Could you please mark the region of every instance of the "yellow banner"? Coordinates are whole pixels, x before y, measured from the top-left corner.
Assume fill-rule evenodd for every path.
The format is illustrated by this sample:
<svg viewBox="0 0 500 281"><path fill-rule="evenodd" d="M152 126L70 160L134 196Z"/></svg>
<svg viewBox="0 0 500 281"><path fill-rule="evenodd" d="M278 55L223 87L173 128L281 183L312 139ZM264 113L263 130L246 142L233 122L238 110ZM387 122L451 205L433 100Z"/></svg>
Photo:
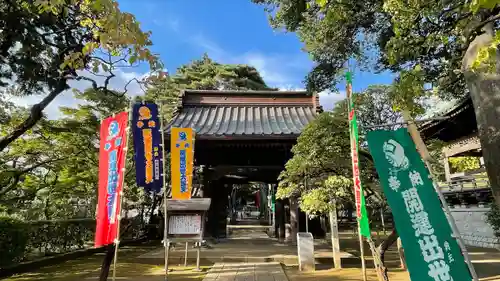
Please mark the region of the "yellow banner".
<svg viewBox="0 0 500 281"><path fill-rule="evenodd" d="M171 128L171 177L172 199L183 200L187 200L191 199L194 153L194 133L192 128Z"/></svg>

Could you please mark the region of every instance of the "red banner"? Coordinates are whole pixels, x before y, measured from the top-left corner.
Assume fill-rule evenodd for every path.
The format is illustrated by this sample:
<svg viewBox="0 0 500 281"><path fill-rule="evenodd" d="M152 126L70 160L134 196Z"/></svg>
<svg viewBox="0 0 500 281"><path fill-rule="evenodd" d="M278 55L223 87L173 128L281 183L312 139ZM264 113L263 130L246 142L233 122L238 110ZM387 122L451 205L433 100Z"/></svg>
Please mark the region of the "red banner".
<svg viewBox="0 0 500 281"><path fill-rule="evenodd" d="M100 131L99 179L98 203L96 223L95 248L113 243L117 235L117 227L118 217L120 213L120 192L122 191L123 179L126 156L127 131L128 119L128 112L122 112L112 117L102 120Z"/></svg>

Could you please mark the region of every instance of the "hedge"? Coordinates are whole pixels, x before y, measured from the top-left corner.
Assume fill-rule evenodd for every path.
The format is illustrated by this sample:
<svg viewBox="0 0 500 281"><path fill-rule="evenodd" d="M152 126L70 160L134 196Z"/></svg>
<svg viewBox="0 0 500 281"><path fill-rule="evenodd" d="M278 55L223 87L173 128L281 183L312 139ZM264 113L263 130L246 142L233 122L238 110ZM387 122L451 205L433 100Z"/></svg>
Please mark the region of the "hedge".
<svg viewBox="0 0 500 281"><path fill-rule="evenodd" d="M95 219L79 219L52 221L39 221L27 222L11 217L0 217L0 268L12 265L23 261L32 260L41 257L70 252L76 250L93 247L93 243L95 228ZM142 227L137 219L124 219L121 224L124 228L128 226L128 230L121 239L133 239L139 236Z"/></svg>

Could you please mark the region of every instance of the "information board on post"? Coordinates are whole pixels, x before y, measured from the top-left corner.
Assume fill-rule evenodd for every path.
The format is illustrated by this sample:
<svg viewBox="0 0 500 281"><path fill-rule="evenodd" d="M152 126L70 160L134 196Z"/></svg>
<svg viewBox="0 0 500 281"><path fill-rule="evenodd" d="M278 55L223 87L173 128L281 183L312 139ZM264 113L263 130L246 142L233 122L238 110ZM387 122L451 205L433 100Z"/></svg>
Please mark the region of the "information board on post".
<svg viewBox="0 0 500 281"><path fill-rule="evenodd" d="M202 228L201 224L202 222L201 215L172 215L169 220L169 224L168 228L169 234L178 235L197 235L201 233L201 228Z"/></svg>
<svg viewBox="0 0 500 281"><path fill-rule="evenodd" d="M193 166L194 152L194 130L191 128L177 128L173 127L171 130L171 185L172 199L179 200L187 200L191 199Z"/></svg>
<svg viewBox="0 0 500 281"><path fill-rule="evenodd" d="M381 130L371 131L367 133L368 144L378 175L389 205L392 209L395 222L404 250L409 273L412 280L429 281L471 280L472 278L458 244L452 233L451 227L442 208L428 171L419 154L406 128L402 128L394 131L388 130Z"/></svg>

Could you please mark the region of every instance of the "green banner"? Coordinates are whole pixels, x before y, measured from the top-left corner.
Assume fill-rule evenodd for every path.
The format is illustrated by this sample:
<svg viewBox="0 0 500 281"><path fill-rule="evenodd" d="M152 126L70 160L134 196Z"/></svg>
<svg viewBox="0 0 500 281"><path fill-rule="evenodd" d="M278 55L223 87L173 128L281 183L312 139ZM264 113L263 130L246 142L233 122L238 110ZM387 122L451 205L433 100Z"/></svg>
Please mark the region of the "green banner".
<svg viewBox="0 0 500 281"><path fill-rule="evenodd" d="M351 152L353 175L354 189L356 209L356 214L358 219L360 234L369 239L371 235L370 231L368 215L366 208L366 204L363 190L361 182L361 178L359 166L359 160L358 147L359 139L357 122L354 101L352 93L352 83L351 72L346 72L347 92L347 96L349 99L349 124L350 132Z"/></svg>
<svg viewBox="0 0 500 281"><path fill-rule="evenodd" d="M378 175L389 205L393 211L393 217L405 251L405 255L411 280L426 281L463 281L472 279L457 242L452 236L452 231L450 225L442 208L428 171L421 158L406 128L402 128L395 131L379 130L368 132L367 137L369 149L374 161Z"/></svg>

